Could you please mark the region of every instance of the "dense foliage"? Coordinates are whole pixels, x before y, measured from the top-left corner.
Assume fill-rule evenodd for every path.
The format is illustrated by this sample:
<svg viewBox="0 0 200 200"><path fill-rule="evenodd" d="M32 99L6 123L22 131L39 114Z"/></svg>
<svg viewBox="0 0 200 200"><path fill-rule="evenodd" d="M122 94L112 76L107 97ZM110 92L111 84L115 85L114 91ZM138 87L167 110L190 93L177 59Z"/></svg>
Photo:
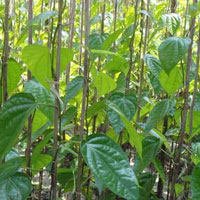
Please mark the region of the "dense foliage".
<svg viewBox="0 0 200 200"><path fill-rule="evenodd" d="M0 77L0 200L50 199L54 200L59 199L79 200L84 199L115 200L119 199L136 200L153 200L164 199L168 200L183 199L200 200L200 109L199 68L200 44L200 5L197 0L166 1L162 0L54 0L6 0L0 2L0 26L1 30L0 39L1 56Z"/></svg>

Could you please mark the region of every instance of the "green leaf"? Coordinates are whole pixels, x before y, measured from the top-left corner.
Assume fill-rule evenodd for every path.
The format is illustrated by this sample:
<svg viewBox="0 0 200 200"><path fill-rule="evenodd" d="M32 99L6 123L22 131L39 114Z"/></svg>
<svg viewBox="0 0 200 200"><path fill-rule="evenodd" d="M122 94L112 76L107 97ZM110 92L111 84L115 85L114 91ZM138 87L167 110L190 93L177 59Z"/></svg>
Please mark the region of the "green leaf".
<svg viewBox="0 0 200 200"><path fill-rule="evenodd" d="M4 180L15 174L19 168L20 168L22 163L20 158L14 158L10 160L9 160L6 162L0 165L0 183L3 179Z"/></svg>
<svg viewBox="0 0 200 200"><path fill-rule="evenodd" d="M131 145L135 147L140 157L142 158L142 141L143 137L142 135L137 133L137 132L131 123L132 122L129 122L125 116L119 108L113 103L109 101L107 101L106 104L108 107L108 108L112 109L117 113L118 113L121 118L121 119L125 126L130 138L129 140L131 144Z"/></svg>
<svg viewBox="0 0 200 200"><path fill-rule="evenodd" d="M100 72L97 76L95 80L94 81L94 85L97 89L99 96L102 96L112 91L116 88L117 85L113 79L109 76L108 75L103 73L104 72Z"/></svg>
<svg viewBox="0 0 200 200"><path fill-rule="evenodd" d="M98 112L99 112L106 107L105 102L106 101L99 101L94 103L88 108L87 115L88 119L89 118L94 116L98 114Z"/></svg>
<svg viewBox="0 0 200 200"><path fill-rule="evenodd" d="M178 67L174 67L176 68L173 68L171 72L169 74L165 73L165 71L163 70L161 71L159 79L160 83L163 88L168 94L169 95L171 95L177 91L180 87L182 83L182 78L181 73Z"/></svg>
<svg viewBox="0 0 200 200"><path fill-rule="evenodd" d="M159 57L162 64L162 67L166 72L168 75L170 72L178 63L184 56L188 48L190 43L190 39L188 38L181 38L175 37L171 37L166 39L161 43L161 44L158 49Z"/></svg>
<svg viewBox="0 0 200 200"><path fill-rule="evenodd" d="M34 98L31 94L25 93L18 93L20 94L13 95L3 106L0 111L0 139L1 137L0 144L0 161L3 161L2 160L6 154L10 151L17 141L19 135L24 126L25 122L29 116L34 110L36 107L35 99Z"/></svg>
<svg viewBox="0 0 200 200"><path fill-rule="evenodd" d="M28 68L31 72L34 77L43 85L47 88L49 89L50 88L49 81L51 82L52 81L51 66L50 59L50 55L49 48L44 46L38 45L32 44L34 45L29 45L25 47L22 51L22 59L25 64L26 64Z"/></svg>
<svg viewBox="0 0 200 200"><path fill-rule="evenodd" d="M160 177L164 185L166 183L167 179L165 173L165 172L161 163L160 160L156 159L155 158L154 162L153 162L156 169L159 174Z"/></svg>
<svg viewBox="0 0 200 200"><path fill-rule="evenodd" d="M177 31L180 25L181 19L179 15L175 13L171 13L167 14L162 15L162 17L161 18L164 25L171 34L171 35L175 35L175 34Z"/></svg>
<svg viewBox="0 0 200 200"><path fill-rule="evenodd" d="M102 134L95 134L88 137L86 141L81 144L81 151L84 159L87 163L95 176L107 187L113 192L121 197L125 198L129 200L134 200L138 199L138 185L137 180L133 171L130 166L126 155L118 145L108 137Z"/></svg>
<svg viewBox="0 0 200 200"><path fill-rule="evenodd" d="M54 95L49 91L42 85L37 81L33 79L26 82L25 87L25 91L26 93L30 93L33 95L36 100L38 104L38 109L45 115L53 122L54 114L54 106L55 102Z"/></svg>
<svg viewBox="0 0 200 200"><path fill-rule="evenodd" d="M199 179L200 175L200 163L198 164L194 167L194 168L192 172L191 181L191 188L192 196L192 200L199 200L200 198L200 177Z"/></svg>
<svg viewBox="0 0 200 200"><path fill-rule="evenodd" d="M36 16L31 20L30 20L26 26L23 30L20 36L19 37L18 41L16 45L18 46L19 45L26 39L27 35L27 33L30 27L33 25L38 23L42 20L44 21L56 15L58 13L55 11L48 11L44 12Z"/></svg>
<svg viewBox="0 0 200 200"><path fill-rule="evenodd" d="M67 48L61 48L61 53L60 57L61 55L60 64L60 73L62 73L65 69L66 71L66 69L68 65L73 59L73 51L71 49ZM57 49L55 49L54 54L54 70L56 70L57 54Z"/></svg>
<svg viewBox="0 0 200 200"><path fill-rule="evenodd" d="M123 72L128 69L129 65L127 61L122 57L118 56L113 56L113 58L105 64L105 65L104 69L109 71L113 73L122 72Z"/></svg>
<svg viewBox="0 0 200 200"><path fill-rule="evenodd" d="M167 99L165 100L163 100L157 103L153 109L151 111L148 119L147 120L145 128L145 132L149 132L151 129L155 128L155 127L158 123L159 122L165 117L172 108L173 104L173 102Z"/></svg>
<svg viewBox="0 0 200 200"><path fill-rule="evenodd" d="M1 200L26 200L29 195L31 191L31 183L27 175L23 173L19 173L19 172L14 175L10 177L9 178L4 180L0 180L0 190Z"/></svg>
<svg viewBox="0 0 200 200"><path fill-rule="evenodd" d="M135 161L134 172L137 174L143 171L154 159L158 151L160 145L160 141L159 138L152 136L148 136L144 138L142 142L142 160L141 158L137 156Z"/></svg>
<svg viewBox="0 0 200 200"><path fill-rule="evenodd" d="M18 63L13 59L9 59L8 61L7 78L7 86L8 94L10 94L17 88L17 84L19 83L21 76L21 65Z"/></svg>
<svg viewBox="0 0 200 200"><path fill-rule="evenodd" d="M102 49L105 50L109 50L112 45L113 44L115 40L117 40L120 34L122 33L123 29L120 29L118 30L107 37L104 41L102 45Z"/></svg>
<svg viewBox="0 0 200 200"><path fill-rule="evenodd" d="M150 200L151 199L150 197L152 189L155 183L156 177L157 176L151 173L146 172L146 173L141 174L138 178L139 183L141 187L140 189L140 193L139 200L148 200L146 199Z"/></svg>
<svg viewBox="0 0 200 200"><path fill-rule="evenodd" d="M144 57L144 61L146 62L147 66L155 77L158 79L159 79L159 76L162 69L161 64L159 60L153 56L149 54L146 54Z"/></svg>
<svg viewBox="0 0 200 200"><path fill-rule="evenodd" d="M130 121L133 117L136 112L137 106L137 101L136 97L134 93L125 94L121 93L115 93L109 97L109 101L115 104L120 110L126 118ZM120 133L121 131L124 127L124 125L118 113L116 112L112 109L108 109L107 111L108 117L109 120L116 133Z"/></svg>
<svg viewBox="0 0 200 200"><path fill-rule="evenodd" d="M82 76L79 76L75 77L72 81L68 83L66 92L67 94L66 93L65 103L68 103L71 99L75 97L81 89L83 85L83 82L84 80Z"/></svg>

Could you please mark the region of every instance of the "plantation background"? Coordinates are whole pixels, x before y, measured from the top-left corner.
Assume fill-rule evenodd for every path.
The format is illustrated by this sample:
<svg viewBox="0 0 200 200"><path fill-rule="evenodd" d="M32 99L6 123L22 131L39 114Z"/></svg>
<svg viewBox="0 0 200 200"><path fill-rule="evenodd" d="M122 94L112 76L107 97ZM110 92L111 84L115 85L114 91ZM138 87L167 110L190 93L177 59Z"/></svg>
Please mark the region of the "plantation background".
<svg viewBox="0 0 200 200"><path fill-rule="evenodd" d="M115 200L123 199L132 200L200 200L200 104L199 73L200 39L200 3L196 0L110 0L4 0L0 0L0 53L1 57L0 76L0 200L60 199Z"/></svg>

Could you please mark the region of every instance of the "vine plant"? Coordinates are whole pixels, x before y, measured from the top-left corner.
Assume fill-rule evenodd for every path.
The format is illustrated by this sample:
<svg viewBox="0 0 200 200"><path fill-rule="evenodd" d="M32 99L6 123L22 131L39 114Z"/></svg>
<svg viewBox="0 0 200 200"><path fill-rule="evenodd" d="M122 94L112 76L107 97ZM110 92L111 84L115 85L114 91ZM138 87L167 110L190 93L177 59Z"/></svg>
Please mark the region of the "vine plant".
<svg viewBox="0 0 200 200"><path fill-rule="evenodd" d="M199 70L200 44L200 28L199 24L200 4L197 0L168 1L162 0L128 0L124 1L120 0L26 0L0 0L1 23L0 46L1 50L0 81L0 200L50 199L89 200L95 199L104 200L126 199L131 200L184 199L200 200L200 111Z"/></svg>

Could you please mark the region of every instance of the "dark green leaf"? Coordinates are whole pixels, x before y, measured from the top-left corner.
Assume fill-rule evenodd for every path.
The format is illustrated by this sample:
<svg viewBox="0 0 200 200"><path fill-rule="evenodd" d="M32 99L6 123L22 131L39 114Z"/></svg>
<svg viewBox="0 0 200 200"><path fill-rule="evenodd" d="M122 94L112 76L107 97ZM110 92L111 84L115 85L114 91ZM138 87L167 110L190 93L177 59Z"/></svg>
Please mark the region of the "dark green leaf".
<svg viewBox="0 0 200 200"><path fill-rule="evenodd" d="M30 93L33 95L39 105L38 106L38 107L43 114L45 114L53 123L54 107L55 102L53 94L49 91L43 86L40 83L33 79L34 80L29 80L25 85L25 92Z"/></svg>
<svg viewBox="0 0 200 200"><path fill-rule="evenodd" d="M114 93L114 94L110 96L109 101L113 103L118 107L128 120L131 120L133 117L136 111L137 105L137 101L136 97L134 93L125 94L121 93ZM108 109L107 111L109 120L114 129L116 133L119 133L124 127L124 125L118 113L111 109Z"/></svg>
<svg viewBox="0 0 200 200"><path fill-rule="evenodd" d="M192 196L192 200L199 200L200 198L200 177L199 179L200 175L200 163L198 164L194 167L194 168L192 172L191 181L191 188Z"/></svg>
<svg viewBox="0 0 200 200"><path fill-rule="evenodd" d="M23 173L16 173L16 174L7 179L3 180L0 181L0 199L3 200L26 200L29 195L31 191L31 183L28 177Z"/></svg>
<svg viewBox="0 0 200 200"><path fill-rule="evenodd" d="M190 43L190 39L188 38L181 38L175 37L171 37L164 40L159 47L158 51L159 53L159 57L162 64L162 68L169 74L170 72L178 63L184 56L188 48Z"/></svg>
<svg viewBox="0 0 200 200"><path fill-rule="evenodd" d="M144 138L142 142L142 160L138 155L135 162L134 170L136 174L140 173L141 172L153 161L158 151L160 144L160 140L156 137L152 136L148 136Z"/></svg>
<svg viewBox="0 0 200 200"><path fill-rule="evenodd" d="M168 113L172 108L173 104L173 101L166 99L167 100L163 100L157 103L150 113L149 117L146 123L145 130L145 132L149 132L151 129L155 128L155 127Z"/></svg>
<svg viewBox="0 0 200 200"><path fill-rule="evenodd" d="M113 141L108 137L102 134L96 134L88 137L86 141L82 143L81 147L81 151L84 159L92 170L93 174L101 180L103 184L116 194L120 196L129 200L134 200L138 199L138 185L137 180L133 171L130 166L125 154L119 146Z"/></svg>
<svg viewBox="0 0 200 200"><path fill-rule="evenodd" d="M72 81L68 83L66 93L67 93L66 96L65 102L68 103L71 99L75 97L81 89L83 85L83 77L81 76L77 76L77 77L72 80Z"/></svg>
<svg viewBox="0 0 200 200"><path fill-rule="evenodd" d="M19 135L24 126L24 124L27 119L36 107L36 105L34 97L30 94L26 93L18 93L20 94L13 95L4 105L0 111L0 139L1 137L0 144L0 160L1 162L4 157L11 149L15 144L17 141Z"/></svg>

